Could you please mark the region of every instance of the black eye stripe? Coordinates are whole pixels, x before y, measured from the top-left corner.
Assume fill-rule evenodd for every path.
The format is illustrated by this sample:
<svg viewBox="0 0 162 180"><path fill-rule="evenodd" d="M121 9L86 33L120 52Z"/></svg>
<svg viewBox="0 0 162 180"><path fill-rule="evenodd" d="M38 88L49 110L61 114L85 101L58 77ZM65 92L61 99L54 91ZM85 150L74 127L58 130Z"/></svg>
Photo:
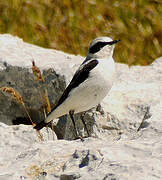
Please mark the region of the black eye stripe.
<svg viewBox="0 0 162 180"><path fill-rule="evenodd" d="M98 42L91 47L90 46L89 53L91 53L93 54L97 52L106 45L112 45L120 41L121 40L113 40L115 41L105 42L100 42L102 41Z"/></svg>
<svg viewBox="0 0 162 180"><path fill-rule="evenodd" d="M90 46L89 53L95 54L94 53L98 52L101 48L108 44L108 42L98 42L95 44L91 47Z"/></svg>

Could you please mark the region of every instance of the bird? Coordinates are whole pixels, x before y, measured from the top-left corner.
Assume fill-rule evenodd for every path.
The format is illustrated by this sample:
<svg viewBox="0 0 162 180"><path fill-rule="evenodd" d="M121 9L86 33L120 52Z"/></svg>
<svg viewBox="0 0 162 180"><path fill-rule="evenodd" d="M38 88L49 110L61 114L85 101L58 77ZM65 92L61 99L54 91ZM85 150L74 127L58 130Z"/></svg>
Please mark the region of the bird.
<svg viewBox="0 0 162 180"><path fill-rule="evenodd" d="M58 101L56 105L47 116L47 118L36 125L33 129L40 130L48 125L51 121L64 115L69 114L72 121L75 132L76 138L80 138L79 134L77 130L74 118L74 114L87 111L99 104L104 98L108 93L112 87L115 77L115 63L113 57L113 53L115 45L121 40L113 40L109 37L104 36L102 37L98 37L93 40L90 44L87 55L85 59L74 74L73 78L67 87ZM81 118L85 129L87 133L89 137L90 135L87 128L83 118Z"/></svg>

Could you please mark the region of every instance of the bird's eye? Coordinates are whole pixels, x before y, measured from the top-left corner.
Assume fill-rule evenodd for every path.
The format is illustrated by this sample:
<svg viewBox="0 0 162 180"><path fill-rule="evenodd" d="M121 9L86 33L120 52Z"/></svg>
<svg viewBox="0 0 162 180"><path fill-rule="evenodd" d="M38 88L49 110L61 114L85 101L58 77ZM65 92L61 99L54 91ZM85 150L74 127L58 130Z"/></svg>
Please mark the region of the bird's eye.
<svg viewBox="0 0 162 180"><path fill-rule="evenodd" d="M100 49L104 47L106 44L107 46L107 42L97 42L97 43L90 47L89 52L90 53L94 54L95 53L99 51L100 51Z"/></svg>

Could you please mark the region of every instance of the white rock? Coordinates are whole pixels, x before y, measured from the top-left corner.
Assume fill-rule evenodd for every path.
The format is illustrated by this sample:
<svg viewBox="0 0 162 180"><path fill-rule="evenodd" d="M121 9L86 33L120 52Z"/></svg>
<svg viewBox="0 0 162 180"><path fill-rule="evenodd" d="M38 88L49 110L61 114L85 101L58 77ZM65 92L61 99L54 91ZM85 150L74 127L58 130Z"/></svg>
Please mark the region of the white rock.
<svg viewBox="0 0 162 180"><path fill-rule="evenodd" d="M5 132L0 134L0 149L1 153L0 160L0 179L40 179L46 178L50 180L67 178L74 179L74 177L82 179L88 179L92 180L95 179L99 180L113 177L117 179L133 180L137 179L141 180L146 179L162 179L162 137L160 133L156 132L157 136L147 137L140 136L138 138L114 141L103 140L96 138L88 138L83 142L79 140L72 141L58 140L52 140L40 142L35 131L29 126L22 125L14 126L10 126L0 123L0 132Z"/></svg>
<svg viewBox="0 0 162 180"><path fill-rule="evenodd" d="M85 116L88 127L93 137L88 138L83 141L78 140L74 141L58 140L55 134L49 129L47 134L46 128L42 130L44 141L40 141L36 132L31 126L22 125L10 126L0 123L0 179L8 180L12 179L47 179L51 180L56 179L87 179L91 180L96 179L110 180L108 179L132 180L137 179L141 180L150 179L162 179L162 110L162 58L158 58L152 65L143 67L139 66L134 66L129 69L127 65L116 63L117 79L111 91L98 108L88 111ZM54 98L58 97L65 87L65 83L69 82L74 72L83 59L82 57L70 55L59 51L41 48L24 42L20 39L9 35L0 35L0 87L8 85L15 88L22 93L25 102L29 108L39 110L38 106L41 102L38 96L38 84L34 82L34 78L31 72L31 62L33 58L37 65L44 73L47 81L46 86L49 92L51 102L54 102ZM12 99L4 93L0 92L0 121L10 124L14 118L22 118L26 117L23 107L19 105ZM69 139L74 139L73 129L69 117L64 116L58 120L57 127L62 138ZM84 135L83 126L79 120L79 114L75 116L77 125L80 132ZM25 96L25 89L33 97ZM54 80L55 88L50 82ZM55 69L49 72L49 68Z"/></svg>

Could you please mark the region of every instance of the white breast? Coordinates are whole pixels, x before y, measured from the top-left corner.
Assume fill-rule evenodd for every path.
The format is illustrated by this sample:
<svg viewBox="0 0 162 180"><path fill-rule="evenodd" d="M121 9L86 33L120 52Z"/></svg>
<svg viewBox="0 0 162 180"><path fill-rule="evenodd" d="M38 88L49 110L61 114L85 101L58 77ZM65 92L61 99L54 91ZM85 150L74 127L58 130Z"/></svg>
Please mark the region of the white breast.
<svg viewBox="0 0 162 180"><path fill-rule="evenodd" d="M72 90L69 94L68 98L57 108L46 118L46 122L48 122L52 120L65 114L68 114L70 110L74 110L75 113L86 111L90 109L100 103L106 95L107 95L113 84L115 75L115 68L114 61L111 57L110 59L100 59L98 64L97 65L90 73L88 79L87 79L77 87L73 89Z"/></svg>
<svg viewBox="0 0 162 180"><path fill-rule="evenodd" d="M100 103L105 96L107 95L113 84L114 80L115 72L115 68L114 61L111 57L110 59L100 59L98 64L90 73L89 78L82 83L79 87L73 90L70 94L74 96L72 98L71 96L72 107L76 113L88 110Z"/></svg>

